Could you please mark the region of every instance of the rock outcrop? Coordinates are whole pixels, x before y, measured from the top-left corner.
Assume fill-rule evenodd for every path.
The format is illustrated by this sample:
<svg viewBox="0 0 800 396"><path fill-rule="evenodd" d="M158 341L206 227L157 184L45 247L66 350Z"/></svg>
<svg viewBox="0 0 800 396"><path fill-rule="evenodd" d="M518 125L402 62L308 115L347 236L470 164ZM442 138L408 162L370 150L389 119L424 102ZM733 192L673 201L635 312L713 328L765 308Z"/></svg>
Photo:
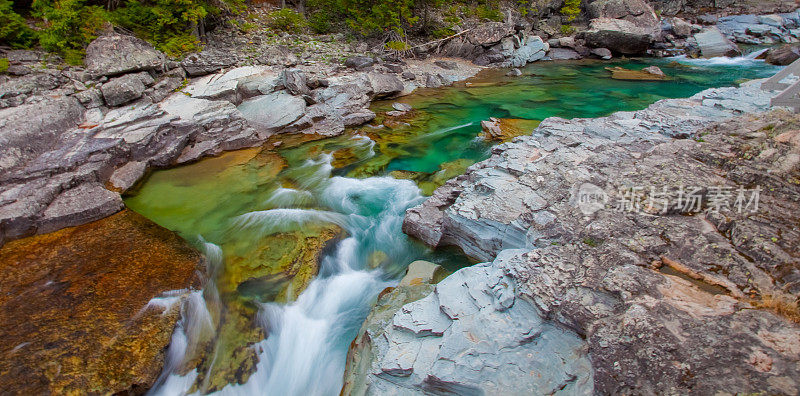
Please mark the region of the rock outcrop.
<svg viewBox="0 0 800 396"><path fill-rule="evenodd" d="M365 323L349 354L344 394L377 395L409 392L469 394L543 394L590 395L593 386L591 365L586 352L586 344L576 333L544 319L532 301L518 294L514 281L498 267L479 265L458 271L434 287L432 293L420 299L421 292L431 290L431 285L401 286L384 295ZM405 303L396 313L397 305Z"/></svg>
<svg viewBox="0 0 800 396"><path fill-rule="evenodd" d="M95 76L110 76L139 71L156 70L163 68L165 64L165 57L146 42L133 36L119 35L100 36L88 45L84 62L87 68L87 72Z"/></svg>
<svg viewBox="0 0 800 396"><path fill-rule="evenodd" d="M717 27L712 27L703 30L703 31L694 35L693 37L700 49L702 56L706 58L720 57L724 56L731 57L741 55L741 51L736 44L731 41L726 37L722 33Z"/></svg>
<svg viewBox="0 0 800 396"><path fill-rule="evenodd" d="M518 296L525 296L547 323L572 330L586 342L593 375L591 393L613 393L716 392L794 394L800 389L798 366L800 333L797 294L800 290L800 261L795 242L800 239L796 226L800 192L794 182L800 175L800 148L793 115L779 111L763 116L740 116L766 112L771 94L762 92L757 81L740 87L708 90L686 99L660 101L643 111L618 113L601 119L546 119L533 134L493 148L492 158L468 168L467 173L443 185L424 204L408 210L403 229L431 246L456 245L473 257L494 263L478 271L496 271L515 283ZM515 334L514 325L486 336L462 336L452 344L489 342ZM397 316L423 317L427 301L444 294L438 292L398 311ZM403 363L404 382L414 378L421 356ZM375 359L374 373L389 365L388 353ZM470 269L458 276L491 285ZM526 374L518 373L502 381L527 381ZM754 208L755 191L760 192L760 206ZM388 371L374 377L394 379ZM472 372L481 372L483 366L477 363Z"/></svg>
<svg viewBox="0 0 800 396"><path fill-rule="evenodd" d="M660 20L650 5L643 0L598 0L588 4L588 11L591 18L590 28L585 34L585 38L588 45L598 48L606 48L614 52L626 55L643 53L649 48L650 44L660 38L661 28Z"/></svg>
<svg viewBox="0 0 800 396"><path fill-rule="evenodd" d="M165 358L164 354L180 315L178 301L202 286L203 257L177 235L129 210L99 221L49 234L10 242L0 249L0 335L4 340L0 349L0 378L4 392L12 394L71 394L114 393L141 394L151 387L158 377ZM160 307L148 305L152 299L167 295L176 303Z"/></svg>

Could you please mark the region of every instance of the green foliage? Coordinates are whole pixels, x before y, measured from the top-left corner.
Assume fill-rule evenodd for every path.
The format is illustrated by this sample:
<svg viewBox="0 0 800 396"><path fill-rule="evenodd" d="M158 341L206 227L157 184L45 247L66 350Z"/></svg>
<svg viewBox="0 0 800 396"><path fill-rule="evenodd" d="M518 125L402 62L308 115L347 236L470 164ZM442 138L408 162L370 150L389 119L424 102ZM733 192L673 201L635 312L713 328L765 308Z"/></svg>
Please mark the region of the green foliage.
<svg viewBox="0 0 800 396"><path fill-rule="evenodd" d="M269 13L268 15L270 27L276 30L294 33L300 33L309 25L303 15L292 9L288 8L283 8Z"/></svg>
<svg viewBox="0 0 800 396"><path fill-rule="evenodd" d="M27 26L24 19L12 10L13 3L9 0L0 0L0 43L4 43L14 48L27 48L31 46L35 40L35 32Z"/></svg>
<svg viewBox="0 0 800 396"><path fill-rule="evenodd" d="M343 27L343 23L347 18L348 11L344 4L344 0L307 0L306 5L308 12L308 22L310 27L314 32L322 34L329 33Z"/></svg>
<svg viewBox="0 0 800 396"><path fill-rule="evenodd" d="M398 52L407 51L409 48L408 44L402 41L390 41L385 44L385 47L387 50L394 51Z"/></svg>
<svg viewBox="0 0 800 396"><path fill-rule="evenodd" d="M44 20L42 29L39 33L39 41L43 48L63 55L68 64L81 64L85 46L97 37L97 33L104 25L106 21L106 13L100 6L85 6L85 0L34 0L33 7L34 15Z"/></svg>
<svg viewBox="0 0 800 396"><path fill-rule="evenodd" d="M432 39L439 39L443 38L448 37L455 34L454 30L450 28L442 28L434 30L433 30L430 35Z"/></svg>
<svg viewBox="0 0 800 396"><path fill-rule="evenodd" d="M523 17L538 13L538 9L537 9L531 4L531 0L516 0L518 10Z"/></svg>
<svg viewBox="0 0 800 396"><path fill-rule="evenodd" d="M352 29L364 35L371 35L373 34L392 31L402 36L405 35L404 28L413 25L419 18L413 12L414 0L343 0L345 7L350 13L350 18L346 19Z"/></svg>
<svg viewBox="0 0 800 396"><path fill-rule="evenodd" d="M491 21L500 21L503 19L503 15L498 8L492 6L487 4L480 4L475 9L475 16L481 19Z"/></svg>
<svg viewBox="0 0 800 396"><path fill-rule="evenodd" d="M124 6L113 12L111 18L114 23L129 29L139 36L151 42L160 50L171 56L176 57L199 50L200 46L197 30L199 24L203 23L204 18L211 13L219 13L219 9L210 6L202 0L129 0Z"/></svg>
<svg viewBox="0 0 800 396"><path fill-rule="evenodd" d="M573 34L576 30L577 29L573 26L569 25L561 25L560 28L560 33L565 36L568 36Z"/></svg>
<svg viewBox="0 0 800 396"><path fill-rule="evenodd" d="M6 58L0 58L0 73L5 73L8 69L10 65L9 62L10 61Z"/></svg>
<svg viewBox="0 0 800 396"><path fill-rule="evenodd" d="M565 0L564 5L560 10L561 14L567 17L567 21L573 21L580 14L581 10L580 5L581 7L581 0Z"/></svg>

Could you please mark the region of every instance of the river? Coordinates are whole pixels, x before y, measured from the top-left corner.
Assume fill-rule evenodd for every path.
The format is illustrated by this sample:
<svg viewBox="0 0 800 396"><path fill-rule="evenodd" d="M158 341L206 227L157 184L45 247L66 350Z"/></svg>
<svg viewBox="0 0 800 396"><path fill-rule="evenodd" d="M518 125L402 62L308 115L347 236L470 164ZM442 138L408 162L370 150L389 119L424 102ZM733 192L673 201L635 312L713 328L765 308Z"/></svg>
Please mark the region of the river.
<svg viewBox="0 0 800 396"><path fill-rule="evenodd" d="M599 117L618 111L637 110L663 98L687 97L706 88L724 86L773 74L777 69L747 57L731 59L691 60L683 58L552 63L538 62L525 67L521 77L506 77L503 70L486 70L473 79L442 89L423 89L395 101L412 105L414 112L403 118L387 118L383 113L391 109L392 101L374 103L372 109L380 116L369 125L347 131L343 136L311 141L289 137L263 148L241 150L186 166L154 172L126 201L127 206L194 243L208 258L209 285L182 301L182 319L174 334L163 375L150 393L168 395L199 393L291 395L336 395L340 392L347 349L379 292L396 283L409 263L420 258L438 263L451 271L472 263L462 253L446 250L432 251L402 234L401 226L405 209L421 203L434 188L489 155L491 144L479 137L481 121L492 117L522 119L529 130L546 117ZM658 65L671 79L662 82L612 80L605 67L621 66L637 70L649 65ZM178 302L177 298L168 296L152 303L160 306Z"/></svg>

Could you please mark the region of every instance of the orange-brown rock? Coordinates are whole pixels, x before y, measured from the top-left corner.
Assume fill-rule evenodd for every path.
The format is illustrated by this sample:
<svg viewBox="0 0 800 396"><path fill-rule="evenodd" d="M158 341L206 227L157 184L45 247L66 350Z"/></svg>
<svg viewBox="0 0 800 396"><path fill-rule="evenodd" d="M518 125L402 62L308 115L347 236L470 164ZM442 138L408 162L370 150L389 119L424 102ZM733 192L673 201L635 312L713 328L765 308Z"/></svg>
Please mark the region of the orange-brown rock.
<svg viewBox="0 0 800 396"><path fill-rule="evenodd" d="M661 69L655 66L651 66L641 70L632 70L619 67L609 67L605 68L612 73L611 78L618 80L626 80L657 81L668 80L668 78Z"/></svg>
<svg viewBox="0 0 800 396"><path fill-rule="evenodd" d="M52 233L9 242L0 251L0 350L0 382L3 394L104 394L128 391L140 393L150 387L161 371L165 351L178 318L177 305L164 313L157 309L144 310L149 300L167 291L201 287L203 256L176 235L128 209L105 219Z"/></svg>
<svg viewBox="0 0 800 396"><path fill-rule="evenodd" d="M487 140L494 141L500 141L504 142L509 141L515 137L523 135L530 135L533 131L540 123L540 121L532 120L519 119L499 118L491 117L490 120L481 121L481 125L483 130L482 136Z"/></svg>

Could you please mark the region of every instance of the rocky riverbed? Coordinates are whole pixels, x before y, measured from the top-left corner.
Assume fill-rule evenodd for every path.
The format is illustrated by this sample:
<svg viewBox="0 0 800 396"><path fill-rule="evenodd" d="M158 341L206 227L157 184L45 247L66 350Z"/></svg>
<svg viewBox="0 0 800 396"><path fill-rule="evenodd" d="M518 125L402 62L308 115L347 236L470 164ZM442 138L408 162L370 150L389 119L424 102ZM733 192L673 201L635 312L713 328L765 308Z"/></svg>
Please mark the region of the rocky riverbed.
<svg viewBox="0 0 800 396"><path fill-rule="evenodd" d="M800 263L797 248L800 163L797 116L778 110L769 111L768 100L773 93L761 91L757 81L735 88L711 89L684 100L663 100L643 111L618 113L601 119L547 119L533 134L496 147L491 158L474 166L439 189L425 203L407 212L403 230L432 246L454 245L488 263L458 271L436 286L431 294L414 302L403 301L391 319L376 323L380 331L368 348L367 361L351 366L346 383L361 384L361 393L373 394L408 390L480 393L513 393L523 389L540 389L545 393L752 393L797 394L800 329L796 297L800 289ZM521 370L512 367L527 358L533 360ZM553 363L544 368L534 364L543 360ZM490 322L504 325L490 329Z"/></svg>

